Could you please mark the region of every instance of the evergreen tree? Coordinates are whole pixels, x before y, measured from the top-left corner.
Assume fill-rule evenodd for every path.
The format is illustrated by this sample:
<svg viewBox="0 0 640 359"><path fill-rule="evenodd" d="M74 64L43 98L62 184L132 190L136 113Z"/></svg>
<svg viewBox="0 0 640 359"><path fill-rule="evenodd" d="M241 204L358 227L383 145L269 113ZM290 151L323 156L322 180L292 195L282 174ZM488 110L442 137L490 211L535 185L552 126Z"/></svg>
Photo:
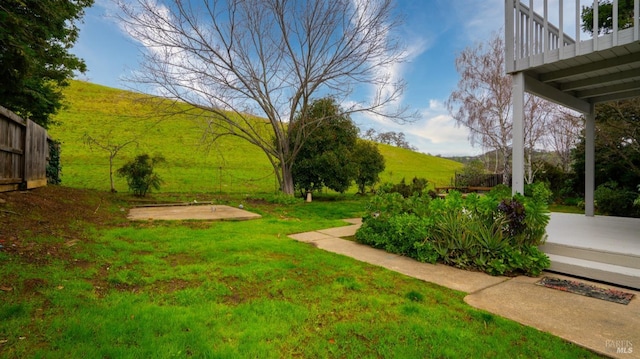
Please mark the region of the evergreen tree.
<svg viewBox="0 0 640 359"><path fill-rule="evenodd" d="M79 34L79 30L75 23L84 15L84 8L93 5L93 0L3 0L0 4L0 84L0 105L6 107L24 118L28 118L45 127L51 123L51 115L55 114L63 105L63 96L60 88L67 86L75 71L85 72L86 66L82 60L69 53Z"/></svg>

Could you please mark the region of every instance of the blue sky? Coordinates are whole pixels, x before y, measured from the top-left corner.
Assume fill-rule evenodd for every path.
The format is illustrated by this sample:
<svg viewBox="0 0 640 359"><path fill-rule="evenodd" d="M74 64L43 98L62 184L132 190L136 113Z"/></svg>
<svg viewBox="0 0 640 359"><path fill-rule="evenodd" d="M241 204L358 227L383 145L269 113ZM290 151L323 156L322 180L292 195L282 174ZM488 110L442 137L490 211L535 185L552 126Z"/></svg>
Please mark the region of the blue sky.
<svg viewBox="0 0 640 359"><path fill-rule="evenodd" d="M504 19L504 0L398 0L397 6L404 16L403 25L397 29L406 43L410 60L396 68L397 76L401 76L407 82L407 88L401 100L403 104L420 113L420 117L415 123L402 125L377 120L363 116L353 117L362 129L373 128L380 132L389 131L404 132L409 142L422 152L437 155L473 155L481 153L483 149L470 147L467 129L457 127L443 104L455 88L459 78L455 68L455 57L465 48L486 40L494 33L502 30ZM80 79L107 86L126 89L132 87L122 79L138 67L140 49L137 43L125 34L112 16L114 6L110 0L96 0L95 5L87 10L81 29L80 37L72 52L86 61L88 71Z"/></svg>

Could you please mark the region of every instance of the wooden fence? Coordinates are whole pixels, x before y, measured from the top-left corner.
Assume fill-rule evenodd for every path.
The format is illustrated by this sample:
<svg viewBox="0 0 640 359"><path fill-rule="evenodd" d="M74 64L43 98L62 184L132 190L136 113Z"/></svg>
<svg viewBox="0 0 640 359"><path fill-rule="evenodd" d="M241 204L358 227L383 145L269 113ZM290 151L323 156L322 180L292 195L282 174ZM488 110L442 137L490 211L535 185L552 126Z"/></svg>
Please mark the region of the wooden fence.
<svg viewBox="0 0 640 359"><path fill-rule="evenodd" d="M471 176L466 176L463 174L455 173L455 186L458 187L468 186L477 187L493 187L503 183L503 174L482 174Z"/></svg>
<svg viewBox="0 0 640 359"><path fill-rule="evenodd" d="M46 169L49 151L47 130L30 120L25 120L0 105L0 192L11 191L21 189L30 189L47 185Z"/></svg>

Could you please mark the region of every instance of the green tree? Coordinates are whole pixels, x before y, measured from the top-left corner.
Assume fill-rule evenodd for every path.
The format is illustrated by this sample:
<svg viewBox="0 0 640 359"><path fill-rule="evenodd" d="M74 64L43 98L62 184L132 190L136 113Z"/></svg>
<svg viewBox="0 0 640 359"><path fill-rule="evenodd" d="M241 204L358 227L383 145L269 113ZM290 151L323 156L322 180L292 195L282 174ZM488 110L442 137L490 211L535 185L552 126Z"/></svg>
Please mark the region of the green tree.
<svg viewBox="0 0 640 359"><path fill-rule="evenodd" d="M56 113L63 105L63 95L60 89L68 85L68 79L72 78L74 71L84 72L87 68L82 60L68 52L78 38L79 30L75 23L84 15L84 8L93 5L93 0L3 0L0 4L0 84L0 104L23 117L28 118L45 127L51 123L51 115Z"/></svg>
<svg viewBox="0 0 640 359"><path fill-rule="evenodd" d="M618 208L630 208L635 197L631 194L635 193L640 182L640 98L607 103L596 106L595 167L595 184L599 191L599 204L604 203L603 199L613 191L628 194L615 201ZM573 167L576 178L574 190L578 193L584 193L585 155L585 141L584 136L573 152ZM616 215L623 215L617 212Z"/></svg>
<svg viewBox="0 0 640 359"><path fill-rule="evenodd" d="M293 180L296 187L303 192L318 190L325 186L338 192L343 192L348 189L355 175L356 168L351 159L351 150L355 147L358 131L351 119L343 113L333 98L323 98L313 102L305 114L300 114L291 125L290 132L295 135L290 137L290 141L297 141L297 138L305 138L304 142L296 156L292 169ZM316 118L324 118L324 121L312 121ZM307 126L308 123L313 123L313 126Z"/></svg>
<svg viewBox="0 0 640 359"><path fill-rule="evenodd" d="M158 190L163 181L154 171L154 166L159 163L165 161L164 157L157 155L152 158L147 154L142 154L137 156L136 156L134 160L127 162L124 166L117 170L118 175L126 178L129 188L134 194L135 196L144 197L152 189Z"/></svg>
<svg viewBox="0 0 640 359"><path fill-rule="evenodd" d="M456 186L469 186L473 184L479 177L487 172L484 164L480 159L475 159L470 162L466 163L462 169L461 173L456 173Z"/></svg>
<svg viewBox="0 0 640 359"><path fill-rule="evenodd" d="M379 175L385 168L385 163L384 158L375 144L371 142L363 140L357 140L355 147L354 147L351 155L355 166L355 181L358 187L358 193L365 193L366 189L366 186L373 186L380 181Z"/></svg>
<svg viewBox="0 0 640 359"><path fill-rule="evenodd" d="M598 34L606 34L613 31L613 4L611 0L599 1L598 12ZM625 29L633 26L633 22L634 0L618 0L618 29ZM593 6L583 6L581 15L582 19L582 29L587 32L593 34Z"/></svg>

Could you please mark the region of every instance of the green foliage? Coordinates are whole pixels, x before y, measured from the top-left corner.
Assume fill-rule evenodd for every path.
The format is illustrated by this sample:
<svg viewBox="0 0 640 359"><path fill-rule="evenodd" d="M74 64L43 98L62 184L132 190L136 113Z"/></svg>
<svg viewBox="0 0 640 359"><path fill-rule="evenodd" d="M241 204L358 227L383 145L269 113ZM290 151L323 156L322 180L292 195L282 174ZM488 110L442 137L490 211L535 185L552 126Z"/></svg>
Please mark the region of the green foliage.
<svg viewBox="0 0 640 359"><path fill-rule="evenodd" d="M414 177L411 181L411 183L407 184L405 178L402 178L400 182L396 184L386 183L381 190L385 192L392 193L399 193L405 198L415 195L421 196L426 187L427 187L428 181L426 178L420 178Z"/></svg>
<svg viewBox="0 0 640 359"><path fill-rule="evenodd" d="M378 149L378 146L374 143L362 140L357 140L354 148L352 152L352 161L356 167L355 182L358 188L358 193L364 194L367 186L372 187L380 181L379 174L385 170L385 162L384 158Z"/></svg>
<svg viewBox="0 0 640 359"><path fill-rule="evenodd" d="M526 184L524 188L526 196L531 197L538 201L549 204L552 202L553 197L553 193L550 188L549 183L545 182L535 182L530 184Z"/></svg>
<svg viewBox="0 0 640 359"><path fill-rule="evenodd" d="M63 107L63 95L60 88L67 86L75 71L85 72L86 68L84 62L68 52L78 38L79 30L76 24L83 16L85 8L93 5L93 0L5 0L0 7L0 75L0 104L24 118L29 118L46 128L51 122L51 116Z"/></svg>
<svg viewBox="0 0 640 359"><path fill-rule="evenodd" d="M60 141L53 140L49 141L48 140L49 158L46 168L47 184L59 185L62 181L60 177L61 176L62 166L60 159L61 144Z"/></svg>
<svg viewBox="0 0 640 359"><path fill-rule="evenodd" d="M277 192L277 193L266 196L263 199L269 203L285 205L290 205L298 203L302 202L301 201L301 199L281 193L282 192Z"/></svg>
<svg viewBox="0 0 640 359"><path fill-rule="evenodd" d="M142 154L137 156L134 160L127 163L116 171L118 175L126 178L129 188L134 194L136 196L144 197L152 189L158 190L163 181L157 173L154 173L154 166L160 162L164 162L166 160L161 156L157 155L152 158L147 154Z"/></svg>
<svg viewBox="0 0 640 359"><path fill-rule="evenodd" d="M544 242L549 217L544 192L535 197L513 196L502 187L498 187L485 196L471 194L464 198L461 193L453 191L444 199L433 199L429 197L414 195L405 199L400 193L379 193L371 199L362 226L356 234L356 241L378 248L412 257L420 261L433 263L440 262L459 267L484 271L492 275L517 274L537 275L550 265L548 258L536 247Z"/></svg>
<svg viewBox="0 0 640 359"><path fill-rule="evenodd" d="M613 4L611 0L600 0L598 7L598 34L605 34L613 32ZM634 0L618 0L618 29L624 29L633 27ZM593 6L583 6L581 15L582 19L582 30L593 34L593 14L594 16Z"/></svg>
<svg viewBox="0 0 640 359"><path fill-rule="evenodd" d="M461 187L466 186L471 186L474 178L477 178L481 175L487 172L484 165L482 161L478 159L477 159L465 164L461 172L456 174L456 185Z"/></svg>
<svg viewBox="0 0 640 359"><path fill-rule="evenodd" d="M637 199L637 193L620 187L616 182L613 181L607 182L597 187L594 193L594 200L596 201L598 210L605 214L615 216L623 216L640 217L640 208L634 207L634 203Z"/></svg>
<svg viewBox="0 0 640 359"><path fill-rule="evenodd" d="M307 118L298 118L289 128L289 146L293 148L296 141L304 140L303 144L292 165L292 174L295 187L304 192L319 190L325 186L338 192L343 193L349 188L356 173L356 168L351 158L351 153L356 144L358 129L349 117L338 115L342 112L333 98L323 98L312 103L308 112L300 115ZM318 123L309 127L308 123Z"/></svg>
<svg viewBox="0 0 640 359"><path fill-rule="evenodd" d="M629 199L631 192L636 192L638 183L640 183L640 97L628 100L604 103L596 106L595 130L597 134L595 138L595 182L596 188L603 186L598 197L608 203L598 203L598 208L605 213L621 216L634 216L638 215L630 204L634 201ZM575 176L574 189L576 193L584 194L585 154L585 140L583 137L572 153L573 165ZM612 186L615 181L616 185Z"/></svg>

